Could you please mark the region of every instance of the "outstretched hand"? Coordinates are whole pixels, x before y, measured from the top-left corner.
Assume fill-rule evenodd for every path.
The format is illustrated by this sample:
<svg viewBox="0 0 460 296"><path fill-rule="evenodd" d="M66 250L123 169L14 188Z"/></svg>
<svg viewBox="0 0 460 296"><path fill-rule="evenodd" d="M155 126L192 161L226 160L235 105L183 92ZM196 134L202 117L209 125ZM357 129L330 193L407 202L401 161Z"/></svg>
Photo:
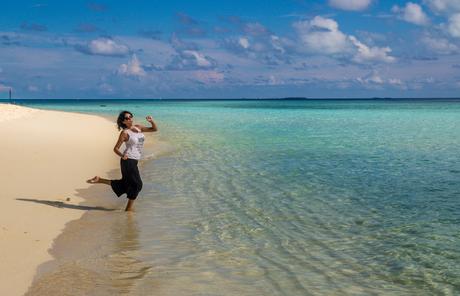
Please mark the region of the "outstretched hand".
<svg viewBox="0 0 460 296"><path fill-rule="evenodd" d="M146 117L146 120L151 123L153 123L153 120L152 115L151 117L150 115Z"/></svg>

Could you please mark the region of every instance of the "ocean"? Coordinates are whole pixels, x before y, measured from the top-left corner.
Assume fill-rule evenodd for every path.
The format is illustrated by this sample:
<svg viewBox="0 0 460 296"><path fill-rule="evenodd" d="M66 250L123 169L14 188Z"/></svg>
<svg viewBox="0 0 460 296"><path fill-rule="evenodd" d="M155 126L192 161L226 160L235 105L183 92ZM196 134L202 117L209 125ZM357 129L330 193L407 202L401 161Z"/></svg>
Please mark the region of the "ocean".
<svg viewBox="0 0 460 296"><path fill-rule="evenodd" d="M31 107L103 115L115 119L122 109L134 113L135 122L146 123L144 117L152 114L160 130L154 138L166 145L168 151L146 158L140 166L144 187L136 203L134 216L120 211L91 211L79 221L72 222L61 238L68 251L51 251L57 258L30 289L29 295L210 295L459 295L460 288L460 100L192 100L188 101L122 100L79 101L27 100L18 103Z"/></svg>

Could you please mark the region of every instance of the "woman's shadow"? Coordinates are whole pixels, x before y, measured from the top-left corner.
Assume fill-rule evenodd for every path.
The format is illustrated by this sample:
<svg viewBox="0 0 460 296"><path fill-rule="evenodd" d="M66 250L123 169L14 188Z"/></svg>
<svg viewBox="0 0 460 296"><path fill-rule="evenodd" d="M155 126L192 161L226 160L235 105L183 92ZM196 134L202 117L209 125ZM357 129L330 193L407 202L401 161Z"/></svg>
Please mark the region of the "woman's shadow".
<svg viewBox="0 0 460 296"><path fill-rule="evenodd" d="M77 205L63 202L63 201L42 200L36 199L20 198L15 199L21 201L33 202L46 205L55 207L60 208L76 209L81 210L89 210L110 211L115 211L115 209L111 209L99 206L93 206Z"/></svg>
<svg viewBox="0 0 460 296"><path fill-rule="evenodd" d="M120 207L120 202L124 199L114 199L110 187L104 186L93 186L73 189L76 193L75 196L83 198L83 201L78 205L65 201L70 201L70 199L63 198L60 200L47 200L32 198L18 198L15 200L21 201L32 202L54 207L87 211L118 211ZM109 178L114 178L119 175L118 170L113 170L108 173ZM87 185L86 183L81 185Z"/></svg>

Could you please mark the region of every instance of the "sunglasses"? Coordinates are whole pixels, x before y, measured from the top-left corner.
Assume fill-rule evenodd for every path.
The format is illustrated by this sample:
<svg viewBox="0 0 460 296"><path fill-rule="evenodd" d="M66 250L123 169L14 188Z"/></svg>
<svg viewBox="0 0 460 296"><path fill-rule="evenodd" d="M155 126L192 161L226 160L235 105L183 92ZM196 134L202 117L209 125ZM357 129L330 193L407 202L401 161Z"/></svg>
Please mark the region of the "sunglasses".
<svg viewBox="0 0 460 296"><path fill-rule="evenodd" d="M126 116L125 115L124 120L128 120L134 118L131 116Z"/></svg>

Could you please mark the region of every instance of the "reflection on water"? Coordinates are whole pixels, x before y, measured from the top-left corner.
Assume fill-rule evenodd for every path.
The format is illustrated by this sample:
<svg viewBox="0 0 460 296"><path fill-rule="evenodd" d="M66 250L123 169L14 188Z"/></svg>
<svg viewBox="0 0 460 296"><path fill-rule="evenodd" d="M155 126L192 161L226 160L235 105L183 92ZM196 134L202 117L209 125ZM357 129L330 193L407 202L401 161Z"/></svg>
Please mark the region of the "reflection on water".
<svg viewBox="0 0 460 296"><path fill-rule="evenodd" d="M139 230L135 215L117 211L107 214L89 212L86 216L79 221L70 223L67 228L65 233L59 237L57 244L61 249L54 251L57 260L49 264L54 265L46 268L52 272L46 272L36 281L26 295L129 295L135 282L144 277L149 272L150 266L138 259L139 253Z"/></svg>

